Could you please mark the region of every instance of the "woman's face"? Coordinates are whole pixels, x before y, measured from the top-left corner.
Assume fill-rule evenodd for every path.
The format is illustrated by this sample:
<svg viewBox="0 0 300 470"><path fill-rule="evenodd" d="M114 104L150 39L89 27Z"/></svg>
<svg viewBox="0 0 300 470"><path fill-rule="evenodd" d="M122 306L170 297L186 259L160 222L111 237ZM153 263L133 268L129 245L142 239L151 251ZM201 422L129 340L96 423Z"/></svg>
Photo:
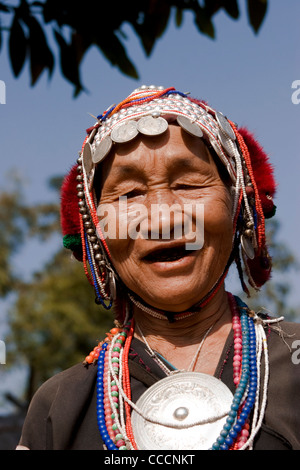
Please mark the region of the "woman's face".
<svg viewBox="0 0 300 470"><path fill-rule="evenodd" d="M179 312L187 309L202 299L220 277L229 258L232 246L232 204L228 188L222 182L212 158L203 142L198 138L185 133L179 126L169 125L167 132L160 136L152 137L140 136L133 141L116 146L114 152L107 158L102 169L101 194L98 209L98 214L102 213L104 223L116 224L116 229L109 228L106 241L116 270L126 286L154 308Z"/></svg>

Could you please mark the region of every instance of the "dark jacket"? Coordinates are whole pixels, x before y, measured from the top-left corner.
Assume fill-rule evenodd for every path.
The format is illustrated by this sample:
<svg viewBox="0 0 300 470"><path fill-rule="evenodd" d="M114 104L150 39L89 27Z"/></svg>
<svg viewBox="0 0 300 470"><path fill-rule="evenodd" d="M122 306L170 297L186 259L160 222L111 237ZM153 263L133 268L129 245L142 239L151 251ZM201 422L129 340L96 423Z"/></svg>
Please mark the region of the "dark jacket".
<svg viewBox="0 0 300 470"><path fill-rule="evenodd" d="M96 411L96 384L97 366L78 364L48 380L36 393L30 405L23 429L20 445L25 446L32 450L104 450L97 424ZM270 372L268 392L268 401L263 425L254 442L254 450L300 450L300 325L295 323L280 322L283 334L271 328L268 333ZM165 376L163 372L146 351L143 343L135 339L132 342L129 361L131 378L132 399L134 403L148 387ZM233 335L231 331L224 348L215 374L234 392L233 375Z"/></svg>

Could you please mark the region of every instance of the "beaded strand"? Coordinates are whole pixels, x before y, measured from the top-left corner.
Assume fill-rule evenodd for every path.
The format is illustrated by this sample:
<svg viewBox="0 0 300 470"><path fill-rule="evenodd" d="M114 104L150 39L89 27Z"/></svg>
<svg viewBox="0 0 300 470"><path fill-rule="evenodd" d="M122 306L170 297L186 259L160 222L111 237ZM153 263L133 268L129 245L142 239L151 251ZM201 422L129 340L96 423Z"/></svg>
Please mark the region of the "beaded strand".
<svg viewBox="0 0 300 470"><path fill-rule="evenodd" d="M252 352L250 353L250 329L253 334L253 329L251 329L251 323L248 322L248 317L246 311L242 309L239 320L234 307L234 300L230 294L229 299L231 308L234 308L233 321L233 328L235 333L234 358L234 380L236 389L230 411L220 435L212 446L212 450L227 450L232 446L245 425L248 417L254 405L254 400L252 400L252 395L248 395L244 407L239 415L239 411L243 405L244 397L247 390L248 383L251 376L250 363L250 355L252 356ZM240 342L236 341L241 337L242 341L242 352L240 348Z"/></svg>

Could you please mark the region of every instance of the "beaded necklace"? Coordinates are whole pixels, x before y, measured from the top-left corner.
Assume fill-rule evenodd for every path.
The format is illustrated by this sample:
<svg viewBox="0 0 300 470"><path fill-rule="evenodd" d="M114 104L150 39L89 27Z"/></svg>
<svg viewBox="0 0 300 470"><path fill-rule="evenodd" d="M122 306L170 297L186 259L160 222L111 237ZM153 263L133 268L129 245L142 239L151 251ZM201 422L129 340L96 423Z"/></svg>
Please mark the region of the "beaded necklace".
<svg viewBox="0 0 300 470"><path fill-rule="evenodd" d="M266 405L268 378L269 373L267 343L263 325L280 320L262 320L243 303L238 297L234 297L228 292L228 298L232 314L232 325L234 337L233 380L236 387L232 402L231 407L222 430L210 450L238 450L251 449L255 437L261 425ZM130 377L128 363L129 351L134 332L134 320L130 319L122 328L114 328L105 340L96 347L91 355L86 358L87 362L98 360L97 373L97 418L98 426L105 448L109 450L137 450L130 419L131 410L137 407L131 400ZM265 372L262 382L260 375L260 362L264 353ZM262 395L260 398L260 390L262 384Z"/></svg>

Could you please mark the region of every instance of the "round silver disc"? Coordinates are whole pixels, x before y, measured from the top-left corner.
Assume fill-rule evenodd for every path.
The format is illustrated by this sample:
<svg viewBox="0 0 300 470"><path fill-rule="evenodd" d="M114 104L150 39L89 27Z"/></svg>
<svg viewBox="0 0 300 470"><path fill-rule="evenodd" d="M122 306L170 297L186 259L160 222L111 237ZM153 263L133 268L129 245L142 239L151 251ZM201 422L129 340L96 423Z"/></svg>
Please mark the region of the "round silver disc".
<svg viewBox="0 0 300 470"><path fill-rule="evenodd" d="M137 127L139 132L145 135L153 136L155 135L159 135L163 133L167 130L168 126L168 123L164 118L160 117L145 116L138 120Z"/></svg>
<svg viewBox="0 0 300 470"><path fill-rule="evenodd" d="M191 372L180 372L159 381L150 387L140 398L136 404L141 413L133 409L132 416L132 423L135 440L139 449L144 450L179 450L190 449L209 450L218 437L225 423L233 398L232 393L224 383L212 376L206 374Z"/></svg>
<svg viewBox="0 0 300 470"><path fill-rule="evenodd" d="M112 140L110 136L106 136L95 149L92 157L95 164L99 163L101 161L107 156L111 149L112 145Z"/></svg>
<svg viewBox="0 0 300 470"><path fill-rule="evenodd" d="M132 120L130 120L119 125L114 128L111 133L111 138L114 142L119 143L124 143L129 141L136 137L138 133L136 121Z"/></svg>
<svg viewBox="0 0 300 470"><path fill-rule="evenodd" d="M230 124L227 119L222 113L218 112L216 112L215 115L217 121L220 127L227 136L233 140L236 140L236 137L234 132Z"/></svg>
<svg viewBox="0 0 300 470"><path fill-rule="evenodd" d="M201 138L203 135L203 133L201 129L198 124L194 123L189 119L184 116L178 116L177 119L178 124L187 132L192 135Z"/></svg>

